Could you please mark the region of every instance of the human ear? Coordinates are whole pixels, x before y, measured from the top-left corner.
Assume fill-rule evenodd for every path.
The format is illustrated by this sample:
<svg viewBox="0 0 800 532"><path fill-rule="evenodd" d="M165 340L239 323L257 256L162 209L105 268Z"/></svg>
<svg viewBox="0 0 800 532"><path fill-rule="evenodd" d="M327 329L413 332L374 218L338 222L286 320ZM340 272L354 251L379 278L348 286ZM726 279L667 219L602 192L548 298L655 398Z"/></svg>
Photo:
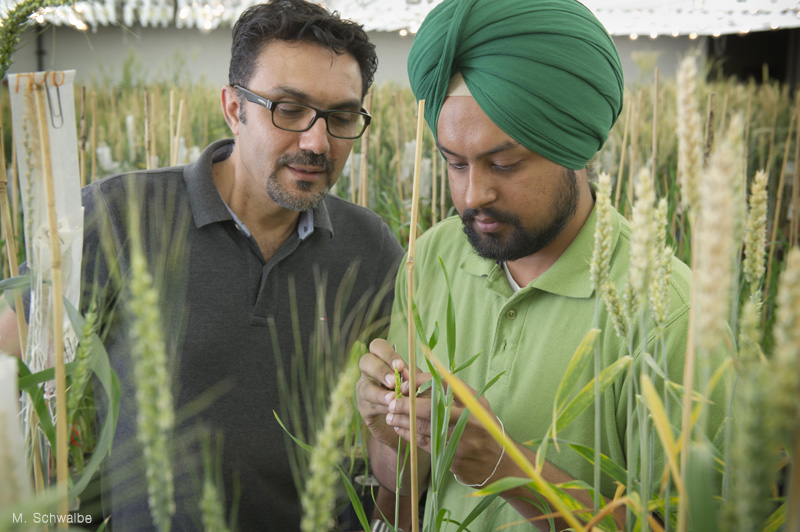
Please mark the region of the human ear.
<svg viewBox="0 0 800 532"><path fill-rule="evenodd" d="M231 85L225 85L222 89L220 97L223 115L226 122L234 135L238 135L238 130L240 122L240 118L241 102L236 90Z"/></svg>

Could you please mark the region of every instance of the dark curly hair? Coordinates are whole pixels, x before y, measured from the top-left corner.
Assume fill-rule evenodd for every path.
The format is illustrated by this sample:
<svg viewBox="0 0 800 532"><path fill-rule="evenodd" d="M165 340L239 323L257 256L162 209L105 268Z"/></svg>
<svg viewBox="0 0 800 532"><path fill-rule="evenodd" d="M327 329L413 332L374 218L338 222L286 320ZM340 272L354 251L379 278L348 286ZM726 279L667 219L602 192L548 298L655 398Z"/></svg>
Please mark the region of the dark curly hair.
<svg viewBox="0 0 800 532"><path fill-rule="evenodd" d="M338 54L350 53L359 64L362 77L362 98L365 96L373 81L378 62L375 45L370 42L362 26L354 22L341 19L337 12L330 12L318 5L302 0L272 0L268 2L251 6L243 12L234 26L232 33L231 59L229 69L229 84L247 86L254 73L259 53L270 41L278 40L294 42L299 41L315 43L323 46Z"/></svg>

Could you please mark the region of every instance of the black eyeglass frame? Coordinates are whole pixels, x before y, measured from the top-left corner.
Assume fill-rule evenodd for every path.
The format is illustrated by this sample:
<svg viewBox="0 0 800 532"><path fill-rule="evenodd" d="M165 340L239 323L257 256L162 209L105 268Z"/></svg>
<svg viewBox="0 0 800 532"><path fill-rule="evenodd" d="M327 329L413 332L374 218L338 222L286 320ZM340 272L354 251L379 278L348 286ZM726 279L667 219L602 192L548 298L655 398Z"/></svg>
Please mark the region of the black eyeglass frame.
<svg viewBox="0 0 800 532"><path fill-rule="evenodd" d="M282 130L293 132L305 132L312 128L319 118L323 118L325 121L327 133L336 138L351 140L357 139L361 137L371 122L371 116L367 110L362 107L359 111L346 110L340 109L322 110L309 105L296 102L284 101L273 101L259 95L240 85L236 84L232 87L241 92L247 101L263 107L270 111L273 125ZM315 114L308 126L302 129L291 129L275 124L274 111L277 105L282 103L303 107L313 110ZM328 120L328 116L335 113L343 113L358 114L364 117L364 125L358 135L344 137L331 132Z"/></svg>

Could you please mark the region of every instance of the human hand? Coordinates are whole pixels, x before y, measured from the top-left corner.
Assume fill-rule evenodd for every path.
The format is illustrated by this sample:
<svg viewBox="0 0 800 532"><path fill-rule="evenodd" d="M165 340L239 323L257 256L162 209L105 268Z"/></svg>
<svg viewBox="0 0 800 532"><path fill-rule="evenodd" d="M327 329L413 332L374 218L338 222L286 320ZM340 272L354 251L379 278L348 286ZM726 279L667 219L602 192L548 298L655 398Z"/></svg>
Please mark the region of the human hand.
<svg viewBox="0 0 800 532"><path fill-rule="evenodd" d="M383 444L392 448L396 448L398 441L397 435L393 429L387 426L385 420L389 405L396 397L396 371L401 381L399 394L408 394L408 383L409 375L407 365L390 344L385 339L376 339L371 342L369 347L370 351L361 357L359 364L361 376L357 384L357 403L360 414L371 434Z"/></svg>
<svg viewBox="0 0 800 532"><path fill-rule="evenodd" d="M485 485L506 476L500 467L505 454L503 449L479 421L471 415L459 440L450 470L462 484L475 487ZM439 430L431 425L431 400L428 393L426 396L418 396L416 409L417 429L416 439L418 447L430 453L432 430ZM386 424L405 440L410 441L410 416L408 395L390 401L389 413L386 417ZM447 431L448 437L450 437L462 413L466 410L463 404L456 397L451 411ZM488 400L484 397L477 398L484 408L494 415ZM478 396L477 391L468 387L473 396Z"/></svg>

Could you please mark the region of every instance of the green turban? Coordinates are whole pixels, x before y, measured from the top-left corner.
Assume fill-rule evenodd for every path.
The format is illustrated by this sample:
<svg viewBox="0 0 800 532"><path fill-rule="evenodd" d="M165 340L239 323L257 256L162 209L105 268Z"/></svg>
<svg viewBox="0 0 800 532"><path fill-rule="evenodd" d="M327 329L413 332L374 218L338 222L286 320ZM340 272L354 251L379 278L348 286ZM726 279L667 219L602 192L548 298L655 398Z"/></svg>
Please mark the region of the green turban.
<svg viewBox="0 0 800 532"><path fill-rule="evenodd" d="M408 59L409 80L416 98L426 100L425 117L435 136L438 117L445 99L450 78L460 71L470 92L482 109L497 126L522 145L563 166L574 169L582 169L602 146L621 111L624 81L619 56L611 37L592 13L576 0L443 0L424 20L414 40Z"/></svg>

